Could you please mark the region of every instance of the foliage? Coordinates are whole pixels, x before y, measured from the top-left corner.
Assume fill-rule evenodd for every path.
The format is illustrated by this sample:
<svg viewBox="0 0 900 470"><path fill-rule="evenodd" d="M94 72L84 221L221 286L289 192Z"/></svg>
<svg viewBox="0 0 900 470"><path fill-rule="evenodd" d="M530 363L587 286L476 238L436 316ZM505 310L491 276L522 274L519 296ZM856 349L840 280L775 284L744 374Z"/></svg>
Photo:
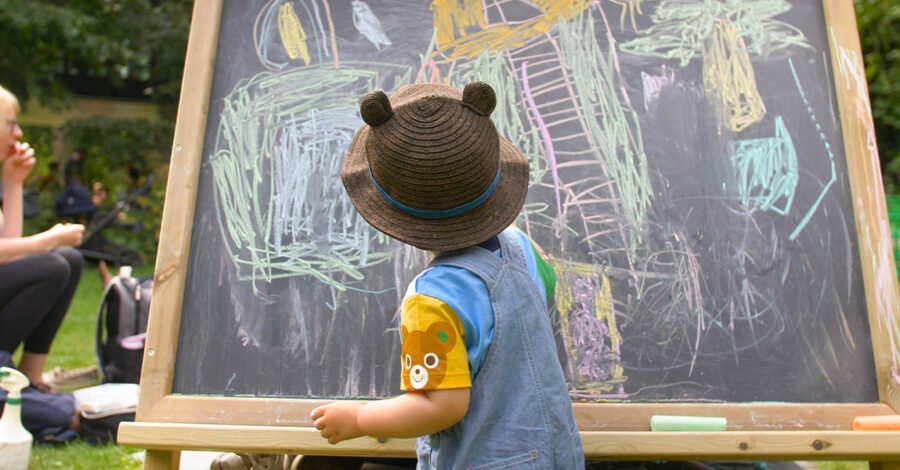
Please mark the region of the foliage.
<svg viewBox="0 0 900 470"><path fill-rule="evenodd" d="M60 186L56 177L57 170L52 158L47 156L53 155L51 149L53 138L52 129L44 127L28 127L23 130L23 139L35 148L36 164L25 183L26 194L31 193L38 197L39 214L24 218L23 233L29 235L48 229L58 220L54 208L55 199L59 192Z"/></svg>
<svg viewBox="0 0 900 470"><path fill-rule="evenodd" d="M890 193L900 193L900 4L892 0L855 0L857 19L864 58L874 121L886 191Z"/></svg>
<svg viewBox="0 0 900 470"><path fill-rule="evenodd" d="M140 222L144 227L132 233L120 230L109 231L111 241L140 249L145 260L152 259L155 254L175 114L186 48L192 0L0 0L0 74L0 83L15 93L24 106L33 96L43 105L58 109L71 105L76 94L147 100L160 106L160 120L156 122L103 118L69 121L60 130L25 129L25 139L35 146L39 156L52 155L51 142L61 137L64 149L87 148L84 176L87 182L101 182L110 196L100 210L108 210L153 172L154 180L150 194L138 201L139 210L129 212L130 223ZM50 159L41 158L31 177L30 190L41 189L38 195L41 213L26 221L25 230L30 234L45 229L57 221L54 206L61 184L61 168L52 168ZM137 178L128 173L132 169Z"/></svg>
<svg viewBox="0 0 900 470"><path fill-rule="evenodd" d="M154 260L159 232L173 128L169 123L162 121L150 121L139 119L110 119L103 116L67 122L62 129L67 148L84 148L86 152L84 160L83 176L85 182L102 182L109 197L97 208L102 211L112 210L117 202L122 201L135 192L152 176L153 180L149 194L139 197L120 221L137 225L131 233L111 230L104 234L114 242L130 246L139 250L145 259Z"/></svg>
<svg viewBox="0 0 900 470"><path fill-rule="evenodd" d="M93 117L86 119L69 121L59 130L66 148L84 148L86 152L82 173L85 183L101 182L106 190L108 198L98 206L98 211L111 211L119 201L123 201L145 183L152 174L153 178L149 193L138 198L118 221L116 225L133 226L133 230L116 229L103 231L103 235L114 243L136 249L140 252L143 260L152 262L156 253L167 174L172 131L172 125L164 121L150 121L139 119L114 119L103 117ZM55 202L62 188L61 169L52 166L48 158L41 158L31 175L26 190L37 194L40 213L25 220L25 233L30 234L45 230L59 221L55 208ZM30 129L24 138L35 146L37 155L48 155L52 135L49 129Z"/></svg>
<svg viewBox="0 0 900 470"><path fill-rule="evenodd" d="M140 94L157 102L173 105L177 102L187 38L187 33L192 2L187 0L0 0L0 81L24 102L32 95L45 105L65 105L73 96L73 85L93 80L110 85L111 96L125 92L128 85L139 88Z"/></svg>

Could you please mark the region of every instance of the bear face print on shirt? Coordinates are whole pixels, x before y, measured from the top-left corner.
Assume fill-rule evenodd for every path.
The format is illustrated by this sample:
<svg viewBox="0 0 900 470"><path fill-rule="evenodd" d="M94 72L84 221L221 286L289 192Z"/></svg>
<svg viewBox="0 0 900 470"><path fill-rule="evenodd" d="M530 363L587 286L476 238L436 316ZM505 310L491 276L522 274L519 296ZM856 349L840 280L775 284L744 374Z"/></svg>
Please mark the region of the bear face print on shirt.
<svg viewBox="0 0 900 470"><path fill-rule="evenodd" d="M448 366L448 354L453 348L457 341L457 332L448 322L441 321L431 324L427 331L408 331L405 326L401 327L404 340L402 345L403 373L404 385L408 388L419 390L428 389L438 389L445 376Z"/></svg>
<svg viewBox="0 0 900 470"><path fill-rule="evenodd" d="M424 390L462 388L471 387L470 372L463 330L455 313L444 303L437 299L419 294L415 294L404 299L401 316L401 332L402 336L401 355L401 390Z"/></svg>

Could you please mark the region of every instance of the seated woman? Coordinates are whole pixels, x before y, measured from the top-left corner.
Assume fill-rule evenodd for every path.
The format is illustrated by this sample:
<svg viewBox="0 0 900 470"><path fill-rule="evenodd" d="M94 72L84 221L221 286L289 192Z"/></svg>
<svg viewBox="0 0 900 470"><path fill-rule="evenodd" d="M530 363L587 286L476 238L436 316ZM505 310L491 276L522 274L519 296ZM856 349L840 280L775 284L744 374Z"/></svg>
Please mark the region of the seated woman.
<svg viewBox="0 0 900 470"><path fill-rule="evenodd" d="M16 121L20 103L12 93L0 85L0 162L2 166L2 210L0 214L0 350L11 353L24 343L24 350L17 368L25 374L36 388L43 391L50 390L41 378L50 346L67 311L79 281L84 262L81 253L73 248L81 243L85 226L78 224L58 224L46 231L30 236L22 236L22 204L23 182L35 164L34 150L26 143L20 141L23 132Z"/></svg>

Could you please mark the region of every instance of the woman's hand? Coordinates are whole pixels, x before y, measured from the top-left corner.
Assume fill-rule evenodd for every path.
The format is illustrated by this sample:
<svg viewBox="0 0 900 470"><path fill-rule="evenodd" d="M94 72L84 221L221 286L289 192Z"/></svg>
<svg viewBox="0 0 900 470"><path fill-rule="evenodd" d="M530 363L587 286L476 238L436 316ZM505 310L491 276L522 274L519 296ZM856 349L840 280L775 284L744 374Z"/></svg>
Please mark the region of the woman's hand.
<svg viewBox="0 0 900 470"><path fill-rule="evenodd" d="M7 158L3 161L2 174L4 184L16 184L21 185L34 166L36 161L34 154L34 149L26 142L15 142L13 145L13 150Z"/></svg>
<svg viewBox="0 0 900 470"><path fill-rule="evenodd" d="M64 246L77 246L81 244L85 227L81 224L65 224L57 224L43 233L52 241L53 247Z"/></svg>

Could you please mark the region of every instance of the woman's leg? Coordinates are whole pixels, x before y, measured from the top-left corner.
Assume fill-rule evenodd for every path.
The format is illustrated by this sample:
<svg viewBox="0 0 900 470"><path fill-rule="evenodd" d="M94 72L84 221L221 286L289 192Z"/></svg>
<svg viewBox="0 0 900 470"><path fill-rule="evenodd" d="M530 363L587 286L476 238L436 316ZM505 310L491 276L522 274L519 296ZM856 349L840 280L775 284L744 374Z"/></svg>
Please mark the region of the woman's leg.
<svg viewBox="0 0 900 470"><path fill-rule="evenodd" d="M52 341L66 313L80 278L83 262L80 252L72 248L65 247L46 253L0 265L0 318L0 350L14 351L20 343L25 343L24 352L18 368L33 382L42 383L42 373Z"/></svg>
<svg viewBox="0 0 900 470"><path fill-rule="evenodd" d="M32 353L27 351L23 351L17 369L23 373L35 387L42 391L49 391L42 386L43 382L42 376L44 367L48 358L48 354L44 353Z"/></svg>

